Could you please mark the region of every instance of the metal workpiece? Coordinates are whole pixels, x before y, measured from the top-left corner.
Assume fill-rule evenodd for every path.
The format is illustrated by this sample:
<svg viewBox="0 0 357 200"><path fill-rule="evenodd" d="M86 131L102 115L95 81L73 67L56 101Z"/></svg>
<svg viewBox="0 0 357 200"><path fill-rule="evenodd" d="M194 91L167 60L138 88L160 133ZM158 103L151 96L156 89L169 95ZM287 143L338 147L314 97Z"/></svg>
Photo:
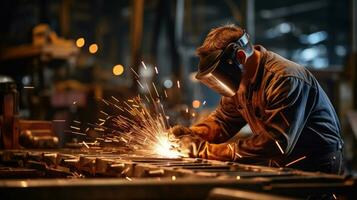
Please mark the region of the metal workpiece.
<svg viewBox="0 0 357 200"><path fill-rule="evenodd" d="M168 158L148 157L131 154L119 154L112 150L108 151L104 149L98 153L76 149L62 149L60 150L8 150L0 151L0 193L8 198L20 198L24 196L36 199L45 199L49 198L62 199L148 199L206 199L212 189L217 187L224 188L234 188L240 190L273 194L282 194L292 197L304 198L312 194L318 195L323 193L350 196L356 188L355 181L351 178L329 174L306 172L285 168L276 168L210 160L190 158Z"/></svg>

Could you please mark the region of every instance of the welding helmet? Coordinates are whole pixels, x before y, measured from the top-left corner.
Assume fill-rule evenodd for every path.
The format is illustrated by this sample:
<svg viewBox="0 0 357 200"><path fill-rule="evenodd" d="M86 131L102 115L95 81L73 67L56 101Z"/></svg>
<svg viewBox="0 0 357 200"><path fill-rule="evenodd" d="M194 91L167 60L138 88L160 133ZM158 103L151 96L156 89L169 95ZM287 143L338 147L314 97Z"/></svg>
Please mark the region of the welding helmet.
<svg viewBox="0 0 357 200"><path fill-rule="evenodd" d="M238 61L237 56L237 52L244 54L246 59L253 54L253 47L249 39L248 34L244 32L240 38L233 42L227 45L225 49L221 50L217 50L204 57L201 57L198 67L198 72L195 77L210 88L222 95L230 97L234 96L238 90L242 75L243 65Z"/></svg>

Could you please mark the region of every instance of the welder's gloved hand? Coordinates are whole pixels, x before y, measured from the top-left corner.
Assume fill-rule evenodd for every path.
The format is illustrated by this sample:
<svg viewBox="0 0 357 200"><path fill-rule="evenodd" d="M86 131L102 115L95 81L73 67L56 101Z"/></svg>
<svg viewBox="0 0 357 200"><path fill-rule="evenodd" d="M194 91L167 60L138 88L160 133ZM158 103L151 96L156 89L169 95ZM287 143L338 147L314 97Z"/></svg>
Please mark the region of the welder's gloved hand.
<svg viewBox="0 0 357 200"><path fill-rule="evenodd" d="M187 134L185 135L184 135L177 137L179 140L179 147L181 152L188 155L190 157L198 157L199 155L200 150L205 142L203 139L196 135L191 134Z"/></svg>
<svg viewBox="0 0 357 200"><path fill-rule="evenodd" d="M173 128L171 128L170 132L176 137L178 138L183 136L186 135L193 135L193 131L187 127L179 125L174 126Z"/></svg>

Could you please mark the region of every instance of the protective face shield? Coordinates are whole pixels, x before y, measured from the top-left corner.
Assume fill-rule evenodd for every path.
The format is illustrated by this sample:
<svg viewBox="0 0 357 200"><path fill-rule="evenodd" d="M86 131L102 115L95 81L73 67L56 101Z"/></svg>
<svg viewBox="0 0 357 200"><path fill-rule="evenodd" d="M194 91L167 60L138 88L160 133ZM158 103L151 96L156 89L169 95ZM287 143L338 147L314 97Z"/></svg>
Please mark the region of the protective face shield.
<svg viewBox="0 0 357 200"><path fill-rule="evenodd" d="M246 58L247 58L253 54L253 47L249 40L248 36L245 32L239 39L234 42L230 43L224 50L218 50L213 52L207 56L200 59L198 72L196 78L213 90L224 96L231 97L235 95L239 87L241 79L243 67L236 58L236 54L240 49L240 53L244 53Z"/></svg>

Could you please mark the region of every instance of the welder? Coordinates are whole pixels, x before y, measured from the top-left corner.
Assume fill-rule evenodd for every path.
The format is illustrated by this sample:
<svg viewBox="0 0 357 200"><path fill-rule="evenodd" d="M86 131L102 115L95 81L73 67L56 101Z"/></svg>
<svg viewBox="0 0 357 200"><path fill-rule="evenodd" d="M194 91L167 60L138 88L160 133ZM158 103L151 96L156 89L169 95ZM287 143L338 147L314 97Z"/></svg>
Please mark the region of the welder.
<svg viewBox="0 0 357 200"><path fill-rule="evenodd" d="M279 167L287 167L310 171L319 171L327 173L341 174L343 170L343 141L340 134L340 123L332 104L314 76L304 67L258 45L253 46L248 34L241 27L231 24L212 29L206 37L202 45L196 51L200 59L196 78L213 90L222 95L219 105L209 116L191 127L177 125L171 129L172 134L181 139L181 147L189 152L190 156L203 158ZM234 137L247 123L250 127L253 134L245 138Z"/></svg>

